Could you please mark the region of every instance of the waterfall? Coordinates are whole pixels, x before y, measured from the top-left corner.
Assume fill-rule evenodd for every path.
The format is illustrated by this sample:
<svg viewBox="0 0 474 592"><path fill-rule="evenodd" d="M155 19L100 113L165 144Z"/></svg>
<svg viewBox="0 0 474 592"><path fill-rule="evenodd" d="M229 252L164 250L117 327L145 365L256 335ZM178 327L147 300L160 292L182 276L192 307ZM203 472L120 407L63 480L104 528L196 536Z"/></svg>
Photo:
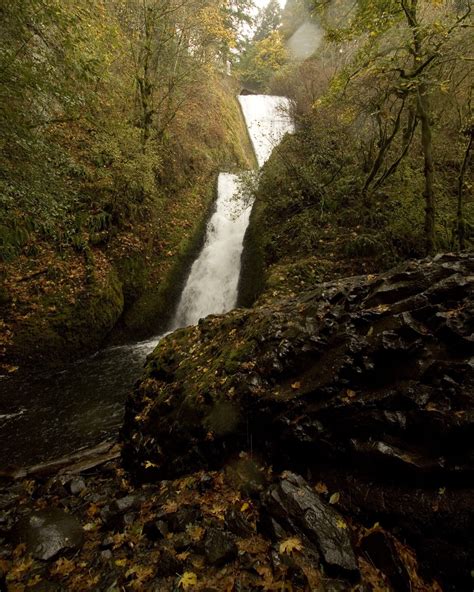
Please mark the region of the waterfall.
<svg viewBox="0 0 474 592"><path fill-rule="evenodd" d="M116 433L122 423L124 400L141 372L146 355L151 353L163 335L158 335L146 341L104 349L89 358L79 361L62 372L43 375L38 371L2 386L2 413L0 417L0 466L12 463L24 466L69 454L87 446L96 445L106 437ZM192 324L208 314L226 312L235 306L244 234L249 221L250 207L238 196L239 176L223 172L219 177L215 211L208 223L205 243L199 256L193 265L180 301L173 328ZM261 96L246 96L239 98L259 166L267 160L274 146L293 128L288 112L288 100L279 97Z"/></svg>
<svg viewBox="0 0 474 592"><path fill-rule="evenodd" d="M194 324L207 315L224 313L233 308L237 300L237 292L244 235L248 225L252 204L246 203L239 193L239 175L221 172L218 179L217 197L215 211L208 222L204 245L198 257L193 264L179 302L172 326L173 329ZM247 95L238 97L259 167L263 166L274 148L282 139L285 134L293 131L293 125L289 113L289 102L287 98L265 95Z"/></svg>

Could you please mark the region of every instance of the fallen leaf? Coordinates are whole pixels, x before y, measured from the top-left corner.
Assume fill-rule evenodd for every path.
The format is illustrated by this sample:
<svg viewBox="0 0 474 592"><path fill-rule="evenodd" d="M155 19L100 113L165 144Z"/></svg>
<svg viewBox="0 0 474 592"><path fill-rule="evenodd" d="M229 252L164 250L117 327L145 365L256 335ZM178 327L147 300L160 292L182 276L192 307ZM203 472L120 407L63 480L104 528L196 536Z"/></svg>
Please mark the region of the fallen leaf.
<svg viewBox="0 0 474 592"><path fill-rule="evenodd" d="M315 486L315 491L320 494L327 494L328 492L328 490L327 485L320 481Z"/></svg>
<svg viewBox="0 0 474 592"><path fill-rule="evenodd" d="M333 505L337 504L340 500L340 494L341 493L337 492L333 494L332 494L329 500L329 504Z"/></svg>
<svg viewBox="0 0 474 592"><path fill-rule="evenodd" d="M178 586L186 590L189 588L197 585L197 577L195 573L191 572L185 572L180 578L178 584Z"/></svg>
<svg viewBox="0 0 474 592"><path fill-rule="evenodd" d="M282 554L286 554L290 555L295 551L301 551L303 547L302 543L299 538L295 537L291 537L281 542L279 546L279 552Z"/></svg>

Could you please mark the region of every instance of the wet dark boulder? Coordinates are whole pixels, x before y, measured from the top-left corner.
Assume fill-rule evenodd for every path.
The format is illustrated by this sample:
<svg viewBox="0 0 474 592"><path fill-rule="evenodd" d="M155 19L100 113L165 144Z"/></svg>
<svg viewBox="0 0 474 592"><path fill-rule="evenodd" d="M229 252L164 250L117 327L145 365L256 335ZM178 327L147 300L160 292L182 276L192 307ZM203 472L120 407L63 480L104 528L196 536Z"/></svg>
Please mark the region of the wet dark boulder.
<svg viewBox="0 0 474 592"><path fill-rule="evenodd" d="M269 488L263 497L263 505L270 517L283 527L283 532L293 535L304 534L316 547L327 571L336 575L342 575L353 579L358 577L358 567L350 538L347 524L339 512L322 500L301 477L292 473L286 473L281 481Z"/></svg>
<svg viewBox="0 0 474 592"><path fill-rule="evenodd" d="M474 350L474 259L472 255L445 255L408 263L379 276L361 276L319 285L294 297L250 310L236 310L226 315L208 317L196 326L174 332L162 341L149 360L145 376L127 402L123 439L123 461L137 480L168 478L199 469L236 463L240 451L251 451L278 468L316 475L341 494L344 510L368 522L383 519L422 551L425 563L448 579L470 578L470 558L474 552L470 529L474 519L472 485L474 473L474 363L472 357Z"/></svg>
<svg viewBox="0 0 474 592"><path fill-rule="evenodd" d="M83 540L83 530L81 525L75 517L58 508L51 508L33 512L21 519L14 528L13 537L16 544L26 544L26 552L36 559L47 561L67 552L77 551L81 547Z"/></svg>

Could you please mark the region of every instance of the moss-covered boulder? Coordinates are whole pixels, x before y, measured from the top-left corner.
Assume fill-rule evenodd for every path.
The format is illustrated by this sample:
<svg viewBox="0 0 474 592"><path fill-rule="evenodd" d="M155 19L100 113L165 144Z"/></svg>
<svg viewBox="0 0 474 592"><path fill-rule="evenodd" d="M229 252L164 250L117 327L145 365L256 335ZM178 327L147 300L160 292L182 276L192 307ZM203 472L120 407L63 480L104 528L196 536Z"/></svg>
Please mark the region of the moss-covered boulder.
<svg viewBox="0 0 474 592"><path fill-rule="evenodd" d="M260 456L280 467L321 473L338 490L350 491L346 501L352 512L397 524L434 565L441 556L456 555L456 561L442 563L447 574L460 569L465 576L470 569L468 531L474 517L472 492L467 488L474 472L472 449L474 396L474 377L472 372L474 261L471 255L445 255L419 262L411 262L380 276L364 276L316 285L314 289L274 304L207 318L197 326L178 331L162 341L150 359L144 377L128 401L123 435L125 464L138 479L166 478L204 467L221 466L244 450Z"/></svg>

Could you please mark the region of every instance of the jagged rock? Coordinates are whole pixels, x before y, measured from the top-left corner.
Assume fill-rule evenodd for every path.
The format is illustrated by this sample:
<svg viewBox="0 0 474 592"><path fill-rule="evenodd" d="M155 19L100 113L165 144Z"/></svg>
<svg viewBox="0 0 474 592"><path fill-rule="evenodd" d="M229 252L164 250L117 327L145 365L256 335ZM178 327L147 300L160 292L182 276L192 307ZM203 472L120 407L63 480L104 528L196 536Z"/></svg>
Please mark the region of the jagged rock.
<svg viewBox="0 0 474 592"><path fill-rule="evenodd" d="M57 508L51 508L34 512L20 520L14 530L14 540L19 544L23 542L26 546L26 551L31 554L34 558L46 561L52 559L62 553L79 549L83 541L83 531L79 522L71 515Z"/></svg>
<svg viewBox="0 0 474 592"><path fill-rule="evenodd" d="M161 342L149 360L144 379L128 399L123 434L123 462L138 480L173 477L198 468L218 467L232 460L242 451L251 450L280 468L331 476L334 489L356 488L346 503L348 511L399 526L404 536L419 549L424 561L447 580L470 579L470 557L474 552L474 543L468 527L474 519L474 493L468 493L474 473L474 385L473 360L474 260L471 254L447 255L421 261L413 261L379 276L364 276L322 284L293 298L251 310L236 310L226 315L209 317L195 326L175 332ZM443 511L438 511L438 490L448 491L439 503L448 503Z"/></svg>
<svg viewBox="0 0 474 592"><path fill-rule="evenodd" d="M204 543L204 552L209 563L213 565L222 565L234 559L237 555L237 547L232 536L228 533L222 530L215 528L209 528L207 531Z"/></svg>
<svg viewBox="0 0 474 592"><path fill-rule="evenodd" d="M288 472L279 483L270 487L264 496L264 505L271 516L276 518L280 524L285 525L292 535L302 532L310 541L316 544L326 568L332 571L340 572L353 577L358 575L357 564L345 521L337 511L322 500L308 485L301 477Z"/></svg>

